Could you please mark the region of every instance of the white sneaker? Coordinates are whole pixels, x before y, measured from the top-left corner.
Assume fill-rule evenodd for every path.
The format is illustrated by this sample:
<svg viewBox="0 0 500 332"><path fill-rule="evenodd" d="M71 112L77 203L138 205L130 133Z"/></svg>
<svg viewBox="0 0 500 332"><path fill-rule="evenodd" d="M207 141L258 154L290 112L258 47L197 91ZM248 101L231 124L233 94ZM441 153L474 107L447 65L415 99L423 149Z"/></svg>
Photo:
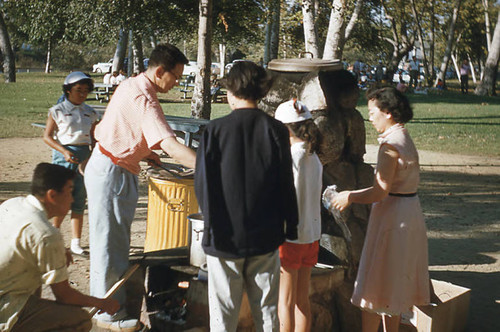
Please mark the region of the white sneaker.
<svg viewBox="0 0 500 332"><path fill-rule="evenodd" d="M72 254L84 257L89 257L89 252L85 250L78 245L74 245L72 244L70 248Z"/></svg>
<svg viewBox="0 0 500 332"><path fill-rule="evenodd" d="M132 332L136 331L140 328L140 324L138 320L139 319L122 319L124 320L110 321L97 320L96 323L97 327L110 330L113 331Z"/></svg>

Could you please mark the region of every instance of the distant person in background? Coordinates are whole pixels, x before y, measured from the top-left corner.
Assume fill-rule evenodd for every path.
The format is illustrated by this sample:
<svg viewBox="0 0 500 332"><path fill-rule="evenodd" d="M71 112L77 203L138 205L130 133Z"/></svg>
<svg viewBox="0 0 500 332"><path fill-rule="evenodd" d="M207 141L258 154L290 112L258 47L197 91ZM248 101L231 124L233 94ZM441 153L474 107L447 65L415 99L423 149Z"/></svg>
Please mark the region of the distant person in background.
<svg viewBox="0 0 500 332"><path fill-rule="evenodd" d="M111 72L112 68L110 67L107 73L104 75L103 80L103 84L111 84L110 81L110 80L112 76Z"/></svg>
<svg viewBox="0 0 500 332"><path fill-rule="evenodd" d="M110 78L110 83L108 84L116 85L118 84L117 79L117 78L119 74L119 72L117 71L113 71L112 76Z"/></svg>
<svg viewBox="0 0 500 332"><path fill-rule="evenodd" d="M418 60L417 60L416 56L413 56L413 57L409 64L410 66L410 78L409 87L412 88L416 88L418 84L419 69L420 65Z"/></svg>
<svg viewBox="0 0 500 332"><path fill-rule="evenodd" d="M460 73L461 89L462 94L467 94L468 92L468 88L469 74L471 70L469 63L467 59L464 59L461 65L460 69Z"/></svg>
<svg viewBox="0 0 500 332"><path fill-rule="evenodd" d="M360 59L358 59L354 62L353 67L353 72L356 77L357 81L358 80L360 79L361 63Z"/></svg>
<svg viewBox="0 0 500 332"><path fill-rule="evenodd" d="M119 72L119 74L116 78L116 82L118 82L115 84L119 84L124 81L127 77L123 69L122 68Z"/></svg>
<svg viewBox="0 0 500 332"><path fill-rule="evenodd" d="M397 90L403 93L406 93L408 89L408 87L405 83L402 75L400 72L399 77L399 82L396 87Z"/></svg>
<svg viewBox="0 0 500 332"><path fill-rule="evenodd" d="M63 86L63 90L66 100L50 108L43 137L45 143L53 149L52 162L72 170L76 171L80 163L85 161L90 157L91 148L95 142L93 134L98 118L97 114L92 107L88 106L85 102L89 92L93 90L93 81L88 75L78 71L69 74L65 79ZM77 255L88 256L88 252L81 248L81 238L86 195L82 174L77 174L74 180L73 196L74 200L71 207L72 238L70 248L71 252ZM53 223L56 228L60 227L65 215L54 216Z"/></svg>
<svg viewBox="0 0 500 332"><path fill-rule="evenodd" d="M378 60L378 63L375 69L375 78L377 82L382 82L384 78L384 72L383 67L382 60Z"/></svg>

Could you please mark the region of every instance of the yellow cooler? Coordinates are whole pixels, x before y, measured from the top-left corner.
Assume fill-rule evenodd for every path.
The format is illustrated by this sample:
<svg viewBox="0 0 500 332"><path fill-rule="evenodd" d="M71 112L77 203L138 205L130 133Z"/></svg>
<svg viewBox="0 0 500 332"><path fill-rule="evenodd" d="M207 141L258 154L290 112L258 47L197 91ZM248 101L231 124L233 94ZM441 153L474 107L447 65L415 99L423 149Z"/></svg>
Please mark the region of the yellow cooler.
<svg viewBox="0 0 500 332"><path fill-rule="evenodd" d="M172 178L149 177L147 224L144 251L147 252L179 247L185 246L189 245L188 241L190 230L188 219L188 215L198 212L198 205L195 194L194 187L194 180L191 178L182 179Z"/></svg>

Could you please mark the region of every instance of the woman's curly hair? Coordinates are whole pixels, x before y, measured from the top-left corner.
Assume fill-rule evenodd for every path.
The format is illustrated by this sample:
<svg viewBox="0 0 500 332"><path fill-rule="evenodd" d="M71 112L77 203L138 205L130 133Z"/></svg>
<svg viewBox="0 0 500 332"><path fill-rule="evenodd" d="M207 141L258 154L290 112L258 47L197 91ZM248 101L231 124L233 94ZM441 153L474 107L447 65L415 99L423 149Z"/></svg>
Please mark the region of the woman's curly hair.
<svg viewBox="0 0 500 332"><path fill-rule="evenodd" d="M373 100L380 109L382 111L391 114L395 122L400 123L406 123L410 121L413 117L413 112L408 99L404 94L393 87L385 87L381 88L372 89L367 91L366 96L367 100Z"/></svg>

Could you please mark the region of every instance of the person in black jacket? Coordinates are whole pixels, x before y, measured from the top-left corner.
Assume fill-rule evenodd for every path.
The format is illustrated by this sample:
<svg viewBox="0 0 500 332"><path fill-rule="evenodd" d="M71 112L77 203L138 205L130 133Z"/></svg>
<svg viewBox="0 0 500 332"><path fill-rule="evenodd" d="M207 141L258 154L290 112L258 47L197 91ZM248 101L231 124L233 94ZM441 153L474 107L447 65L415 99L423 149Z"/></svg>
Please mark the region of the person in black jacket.
<svg viewBox="0 0 500 332"><path fill-rule="evenodd" d="M283 124L258 109L257 101L266 95L272 83L271 79L263 68L250 61L239 61L234 65L223 83L227 89L228 102L233 112L224 117L211 121L203 132L197 154L195 181L195 190L205 223L202 245L207 256L210 321L210 331L236 331L243 290L247 291L249 302L257 331L277 331L279 327L277 308L279 288L279 259L278 248L286 238L292 240L297 238L298 209L294 186L288 130Z"/></svg>

